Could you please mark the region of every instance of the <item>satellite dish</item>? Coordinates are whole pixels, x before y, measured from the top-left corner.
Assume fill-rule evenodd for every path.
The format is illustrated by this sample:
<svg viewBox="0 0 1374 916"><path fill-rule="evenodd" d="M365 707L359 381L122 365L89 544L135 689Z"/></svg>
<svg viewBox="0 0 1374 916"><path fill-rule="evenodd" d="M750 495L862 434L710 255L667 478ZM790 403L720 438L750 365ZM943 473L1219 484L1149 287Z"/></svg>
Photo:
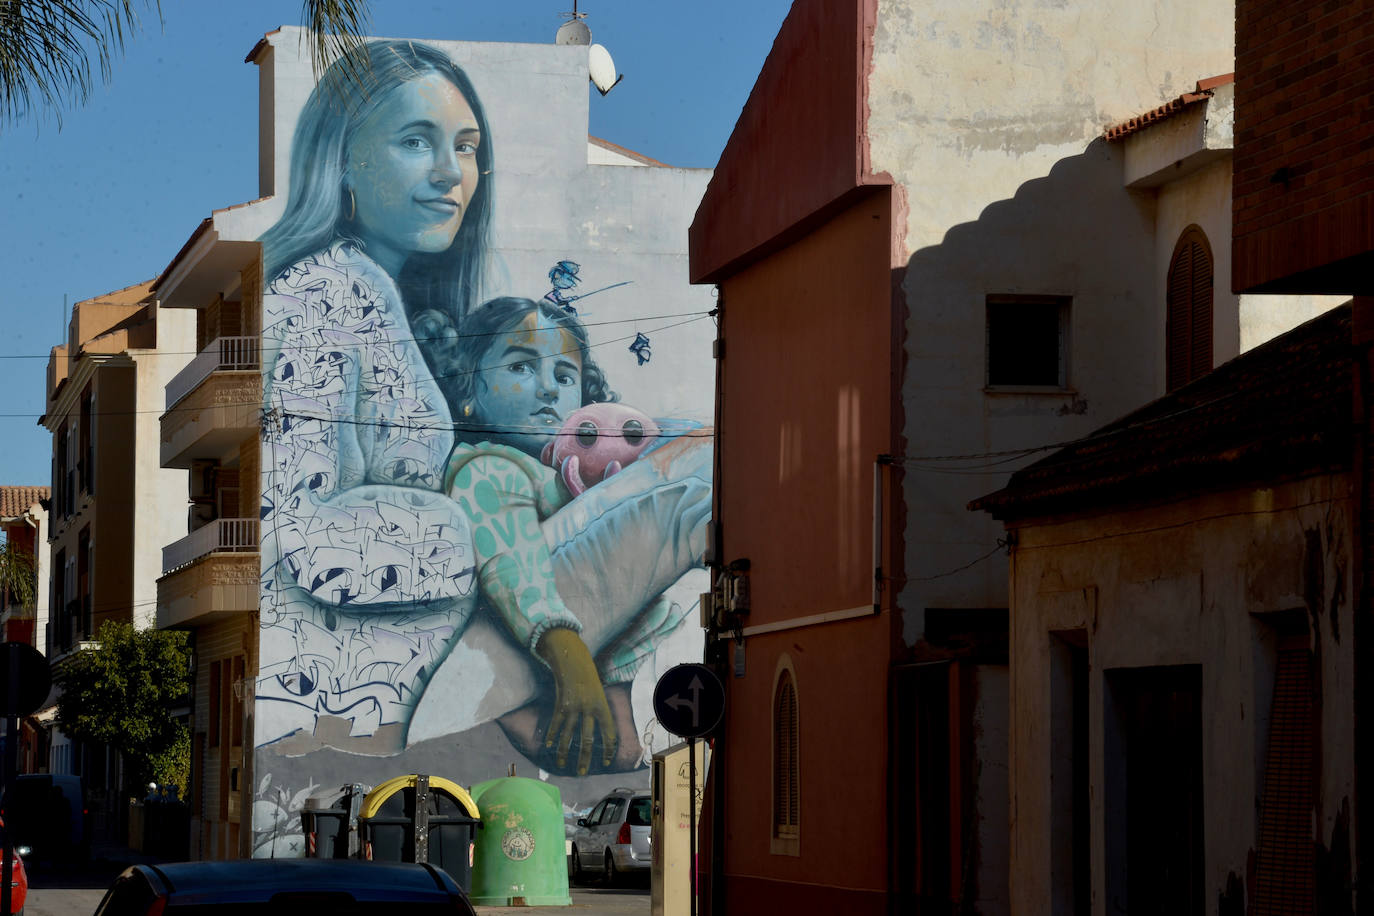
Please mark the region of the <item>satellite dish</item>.
<svg viewBox="0 0 1374 916"><path fill-rule="evenodd" d="M599 44L591 44L589 50L589 71L590 79L603 97L623 78L623 74L617 75L612 57L605 47Z"/></svg>
<svg viewBox="0 0 1374 916"><path fill-rule="evenodd" d="M557 31L555 45L568 45L585 46L591 44L591 30L581 18L574 18L562 24Z"/></svg>

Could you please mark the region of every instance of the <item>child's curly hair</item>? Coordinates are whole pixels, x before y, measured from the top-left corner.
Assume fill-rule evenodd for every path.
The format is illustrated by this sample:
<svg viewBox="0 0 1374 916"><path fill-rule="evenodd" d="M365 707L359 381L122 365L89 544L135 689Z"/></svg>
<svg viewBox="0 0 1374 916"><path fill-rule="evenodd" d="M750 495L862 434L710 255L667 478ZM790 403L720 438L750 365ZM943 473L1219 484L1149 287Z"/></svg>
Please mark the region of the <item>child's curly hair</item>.
<svg viewBox="0 0 1374 916"><path fill-rule="evenodd" d="M492 368L480 364L496 336L516 329L537 311L543 323L567 331L577 343L581 360L582 404L619 401L618 395L609 388L605 375L592 357L586 328L576 316L549 302L517 297L498 297L484 303L467 314L463 319L460 334L438 315L427 312L417 315L412 321L412 329L418 338L441 337L428 343L435 359L437 381L453 411L474 399L481 370Z"/></svg>

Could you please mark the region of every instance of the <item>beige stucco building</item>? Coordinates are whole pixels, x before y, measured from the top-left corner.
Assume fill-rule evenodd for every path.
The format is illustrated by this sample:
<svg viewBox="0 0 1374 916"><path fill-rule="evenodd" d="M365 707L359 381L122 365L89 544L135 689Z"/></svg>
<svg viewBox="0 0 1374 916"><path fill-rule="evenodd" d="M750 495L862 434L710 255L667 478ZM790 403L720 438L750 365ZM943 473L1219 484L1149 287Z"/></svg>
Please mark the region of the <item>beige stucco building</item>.
<svg viewBox="0 0 1374 916"><path fill-rule="evenodd" d="M47 368L46 406L41 422L53 435L53 470L47 542L51 573L47 591L50 609L46 632L39 635L54 666L93 638L102 623L114 620L145 628L155 624L157 603L156 580L162 568L162 546L183 534L186 525L185 472L162 467L156 446L165 385L191 355L193 325L183 313L162 311L147 282L74 304L66 342L52 349ZM118 823L118 763L105 749L75 746L54 729L47 768L54 773L78 773L86 778L96 832Z"/></svg>

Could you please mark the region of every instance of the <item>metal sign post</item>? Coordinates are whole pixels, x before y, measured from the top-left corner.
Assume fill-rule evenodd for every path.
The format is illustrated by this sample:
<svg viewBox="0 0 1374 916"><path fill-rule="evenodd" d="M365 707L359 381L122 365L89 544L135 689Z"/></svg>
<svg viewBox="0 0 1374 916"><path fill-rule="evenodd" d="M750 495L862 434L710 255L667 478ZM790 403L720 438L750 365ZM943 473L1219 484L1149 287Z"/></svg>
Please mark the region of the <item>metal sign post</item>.
<svg viewBox="0 0 1374 916"><path fill-rule="evenodd" d="M689 910L690 916L696 916L698 909L698 872L697 865L698 845L696 831L696 773L695 738L688 738L689 764L689 831L690 893Z"/></svg>
<svg viewBox="0 0 1374 916"><path fill-rule="evenodd" d="M723 716L724 686L713 670L701 664L683 664L671 668L661 676L655 687L653 698L654 711L661 725L669 732L687 740L689 756L689 790L690 916L697 915L698 884L696 819L696 739L713 732Z"/></svg>

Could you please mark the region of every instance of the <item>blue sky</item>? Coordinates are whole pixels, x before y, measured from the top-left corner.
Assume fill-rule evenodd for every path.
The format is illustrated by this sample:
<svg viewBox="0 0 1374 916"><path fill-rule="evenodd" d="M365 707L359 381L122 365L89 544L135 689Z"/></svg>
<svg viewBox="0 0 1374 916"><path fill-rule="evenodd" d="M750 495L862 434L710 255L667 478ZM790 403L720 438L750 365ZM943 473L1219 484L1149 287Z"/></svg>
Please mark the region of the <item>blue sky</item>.
<svg viewBox="0 0 1374 916"><path fill-rule="evenodd" d="M300 0L236 0L232 3L164 2L165 26L150 18L116 63L110 85L97 87L88 106L63 111L61 130L51 114L0 129L0 313L6 320L0 359L0 484L49 484L51 438L36 422L44 408L46 353L65 336L64 304L154 278L211 210L256 198L257 69L242 59L262 35L282 24L300 24ZM625 80L603 99L592 93L591 133L679 167L714 166L790 5L790 0L696 0L688 5L649 0L587 0L579 3L596 40L610 50ZM482 41L551 42L572 0L502 0L492 3L373 0L373 35Z"/></svg>

